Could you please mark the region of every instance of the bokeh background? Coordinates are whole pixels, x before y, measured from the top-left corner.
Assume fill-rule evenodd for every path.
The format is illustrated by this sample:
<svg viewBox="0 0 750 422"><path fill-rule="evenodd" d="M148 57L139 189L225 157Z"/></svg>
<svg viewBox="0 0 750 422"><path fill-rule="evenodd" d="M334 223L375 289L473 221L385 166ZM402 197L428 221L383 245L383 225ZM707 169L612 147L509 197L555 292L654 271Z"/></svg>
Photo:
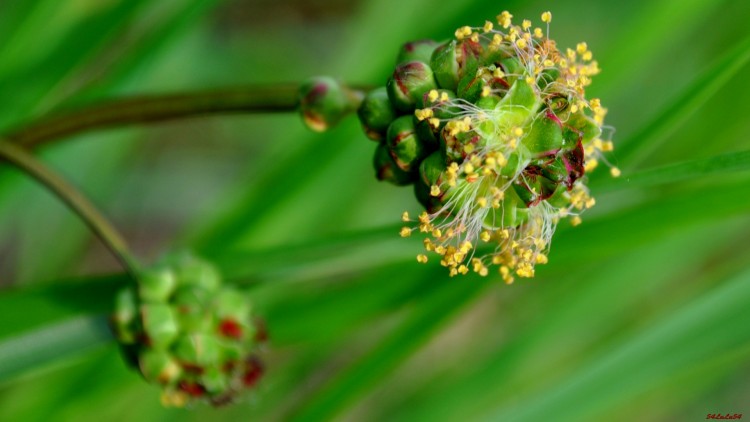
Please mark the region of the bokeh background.
<svg viewBox="0 0 750 422"><path fill-rule="evenodd" d="M605 170L591 178L597 205L577 228L560 225L547 266L538 267L538 277L506 287L498 277L450 279L438 263L416 264L420 241L397 236L401 211L420 212L411 190L376 182L370 163L375 144L365 138L354 117L324 135L307 132L297 115L223 116L89 133L41 149L40 156L91 196L122 230L140 259L148 263L170 248L190 247L218 264L228 279L245 287L271 331L265 353L266 375L257 391L235 406L224 408L162 409L157 389L126 368L103 324L114 290L125 282L115 261L75 217L46 192L7 166L0 169L0 420L356 420L360 421L513 420L700 420L710 413L750 413L750 175L737 166L706 172L688 164L678 176L667 168L663 177L637 178L639 171L726 154L736 157L749 148L750 8L745 0L565 1L289 0L3 0L0 8L0 134L48 113L125 95L181 92L254 83L298 81L322 73L355 83L384 84L402 42L423 38L446 39L462 24L480 25L506 8L518 18L538 21L541 11L553 11L551 35L564 47L586 40L603 70L589 91L609 108L608 122L617 128L612 162L624 170L621 182L610 183Z"/></svg>

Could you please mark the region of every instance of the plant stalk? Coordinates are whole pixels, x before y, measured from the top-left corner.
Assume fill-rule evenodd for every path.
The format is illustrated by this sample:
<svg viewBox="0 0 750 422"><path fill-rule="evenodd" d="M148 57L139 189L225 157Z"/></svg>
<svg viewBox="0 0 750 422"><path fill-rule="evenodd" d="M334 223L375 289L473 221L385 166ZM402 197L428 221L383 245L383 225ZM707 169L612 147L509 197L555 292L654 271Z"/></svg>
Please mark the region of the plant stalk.
<svg viewBox="0 0 750 422"><path fill-rule="evenodd" d="M88 227L93 231L111 252L130 275L135 279L137 278L137 263L130 252L124 239L115 228L98 210L91 202L74 187L66 182L64 178L50 169L25 150L9 142L0 139L0 158L13 165L26 174L32 177L60 199L83 220Z"/></svg>
<svg viewBox="0 0 750 422"><path fill-rule="evenodd" d="M29 149L79 133L94 130L128 125L158 122L206 115L238 113L274 113L293 112L297 110L299 101L299 84L278 84L276 85L250 86L216 91L206 91L180 94L143 96L116 100L56 114L41 119L6 135L7 139ZM354 90L365 90L368 88L350 88Z"/></svg>

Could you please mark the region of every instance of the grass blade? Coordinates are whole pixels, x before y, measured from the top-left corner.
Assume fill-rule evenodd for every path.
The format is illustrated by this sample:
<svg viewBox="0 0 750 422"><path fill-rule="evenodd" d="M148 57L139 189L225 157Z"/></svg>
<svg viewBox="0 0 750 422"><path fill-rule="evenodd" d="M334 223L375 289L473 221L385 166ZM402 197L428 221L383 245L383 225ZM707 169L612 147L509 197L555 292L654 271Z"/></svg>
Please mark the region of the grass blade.
<svg viewBox="0 0 750 422"><path fill-rule="evenodd" d="M642 171L635 172L631 175L625 175L620 178L599 179L599 183L592 184L592 190L598 193L623 189L642 188L648 188L676 182L698 179L704 177L727 173L738 172L750 170L750 151L741 151L743 152L729 153L709 158L668 165Z"/></svg>
<svg viewBox="0 0 750 422"><path fill-rule="evenodd" d="M649 325L638 334L602 352L598 359L590 363L573 377L549 390L527 397L514 406L500 409L492 415L491 420L506 420L512 416L514 420L543 420L553 415L560 420L577 419L592 417L618 402L626 401L634 394L661 380L669 379L681 370L699 364L703 361L724 352L743 347L750 339L750 325L738 323L747 312L747 305L750 301L750 272L746 271L721 284L708 294L697 298L686 306L662 320ZM571 402L578 403L576 407L567 406Z"/></svg>
<svg viewBox="0 0 750 422"><path fill-rule="evenodd" d="M44 327L25 334L11 337L0 341L0 383L4 382L19 374L64 358L92 350L113 340L108 325L107 318L103 316L87 316L67 320Z"/></svg>
<svg viewBox="0 0 750 422"><path fill-rule="evenodd" d="M629 168L635 166L645 158L661 144L689 118L709 99L750 61L750 37L746 37L705 71L700 76L660 113L641 129L625 141L621 142L617 152L617 157L623 168Z"/></svg>
<svg viewBox="0 0 750 422"><path fill-rule="evenodd" d="M402 323L384 340L351 368L337 376L294 415L294 419L302 421L313 420L328 420L341 412L357 398L386 377L407 358L429 339L447 320L472 300L487 284L474 283L463 279L461 283L443 283L436 285L430 296L420 296L420 303L410 316Z"/></svg>

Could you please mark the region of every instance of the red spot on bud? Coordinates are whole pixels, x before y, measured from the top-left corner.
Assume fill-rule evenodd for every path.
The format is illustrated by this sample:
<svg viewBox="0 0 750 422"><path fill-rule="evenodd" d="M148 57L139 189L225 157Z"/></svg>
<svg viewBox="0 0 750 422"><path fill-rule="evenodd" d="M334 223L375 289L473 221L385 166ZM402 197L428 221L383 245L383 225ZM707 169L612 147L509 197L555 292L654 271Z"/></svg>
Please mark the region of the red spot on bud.
<svg viewBox="0 0 750 422"><path fill-rule="evenodd" d="M206 390L201 384L194 382L184 381L179 382L179 389L184 392L193 397L199 397L205 394Z"/></svg>
<svg viewBox="0 0 750 422"><path fill-rule="evenodd" d="M204 372L204 368L198 365L190 363L181 363L182 368L187 372L190 373L199 375L203 373Z"/></svg>
<svg viewBox="0 0 750 422"><path fill-rule="evenodd" d="M267 341L269 337L268 332L267 326L264 320L260 319L255 319L254 324L255 322L256 331L254 340L259 343L262 343Z"/></svg>
<svg viewBox="0 0 750 422"><path fill-rule="evenodd" d="M243 376L243 383L246 388L250 388L254 386L263 374L263 367L259 360L255 357L250 357L247 361L246 371Z"/></svg>
<svg viewBox="0 0 750 422"><path fill-rule="evenodd" d="M222 366L222 370L227 373L233 371L235 367L236 363L235 361L226 361Z"/></svg>
<svg viewBox="0 0 750 422"><path fill-rule="evenodd" d="M219 325L219 331L223 336L238 339L242 337L242 327L235 320L229 319L223 319Z"/></svg>
<svg viewBox="0 0 750 422"><path fill-rule="evenodd" d="M137 334L137 336L138 342L147 347L151 347L152 345L152 341L150 337L144 332Z"/></svg>

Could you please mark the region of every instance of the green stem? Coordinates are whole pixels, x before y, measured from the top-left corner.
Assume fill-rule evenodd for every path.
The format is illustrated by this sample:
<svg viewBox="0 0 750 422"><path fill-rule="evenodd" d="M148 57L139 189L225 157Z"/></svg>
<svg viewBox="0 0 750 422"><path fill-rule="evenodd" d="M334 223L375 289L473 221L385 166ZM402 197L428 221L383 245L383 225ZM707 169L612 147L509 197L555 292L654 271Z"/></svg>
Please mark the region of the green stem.
<svg viewBox="0 0 750 422"><path fill-rule="evenodd" d="M27 148L31 148L78 133L96 129L136 124L156 122L203 115L235 113L261 113L290 112L296 110L298 101L298 85L292 84L285 85L255 86L218 91L210 91L171 95L135 97L112 101L54 115L37 121L6 136L6 138Z"/></svg>
<svg viewBox="0 0 750 422"><path fill-rule="evenodd" d="M69 206L103 242L133 278L137 278L137 265L135 260L131 255L124 239L108 220L80 193L61 177L23 149L3 140L0 140L0 158L12 164L25 173L35 179Z"/></svg>
<svg viewBox="0 0 750 422"><path fill-rule="evenodd" d="M54 115L39 120L6 135L6 138L29 149L79 133L99 129L136 124L150 123L206 115L237 113L273 113L294 112L298 109L299 84L279 84L277 85L251 86L217 91L206 91L180 94L145 96L116 100ZM351 87L355 91L365 90L368 88L359 88Z"/></svg>

